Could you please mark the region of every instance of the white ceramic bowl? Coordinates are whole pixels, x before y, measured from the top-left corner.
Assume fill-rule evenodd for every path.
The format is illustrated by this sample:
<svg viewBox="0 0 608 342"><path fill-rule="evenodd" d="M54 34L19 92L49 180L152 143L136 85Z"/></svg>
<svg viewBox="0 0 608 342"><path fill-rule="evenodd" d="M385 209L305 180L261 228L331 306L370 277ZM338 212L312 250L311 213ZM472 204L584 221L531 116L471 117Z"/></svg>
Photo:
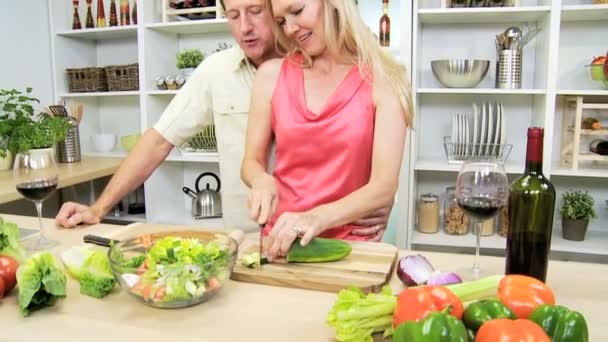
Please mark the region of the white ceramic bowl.
<svg viewBox="0 0 608 342"><path fill-rule="evenodd" d="M111 151L115 148L117 138L115 134L94 134L91 138L93 145L94 151L101 153L106 153Z"/></svg>

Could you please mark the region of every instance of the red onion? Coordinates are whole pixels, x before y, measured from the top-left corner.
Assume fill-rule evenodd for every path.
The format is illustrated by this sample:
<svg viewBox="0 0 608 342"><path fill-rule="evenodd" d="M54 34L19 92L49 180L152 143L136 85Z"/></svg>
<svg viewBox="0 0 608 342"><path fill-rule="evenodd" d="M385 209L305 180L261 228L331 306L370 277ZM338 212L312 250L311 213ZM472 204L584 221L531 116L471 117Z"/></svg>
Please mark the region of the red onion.
<svg viewBox="0 0 608 342"><path fill-rule="evenodd" d="M432 266L428 260L422 255L418 254L419 255L411 255L401 258L398 263L397 270L397 275L402 282L409 286L413 286L425 284L434 271Z"/></svg>
<svg viewBox="0 0 608 342"><path fill-rule="evenodd" d="M451 284L461 283L462 279L455 273L449 272L435 272L428 278L427 285L441 286Z"/></svg>

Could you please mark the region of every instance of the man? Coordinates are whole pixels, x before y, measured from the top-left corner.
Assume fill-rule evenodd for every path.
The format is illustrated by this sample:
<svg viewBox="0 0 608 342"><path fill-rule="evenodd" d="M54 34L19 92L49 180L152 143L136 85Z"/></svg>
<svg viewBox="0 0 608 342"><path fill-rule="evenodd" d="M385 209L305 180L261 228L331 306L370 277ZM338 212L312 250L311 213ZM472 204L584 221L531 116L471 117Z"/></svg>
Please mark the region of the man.
<svg viewBox="0 0 608 342"><path fill-rule="evenodd" d="M174 146L179 146L207 125L214 123L216 127L222 186L222 202L224 223L226 227L252 230L258 227L258 223L251 221L247 208L247 189L240 178L240 165L243 158L251 87L256 68L268 59L277 57L271 25L272 18L263 0L225 0L221 3L225 10L232 35L238 45L210 56L204 60L166 109L157 124L146 132L121 165L98 200L91 207L71 202L64 203L56 218L57 224L70 228L82 224L97 224L117 202L142 184L165 159ZM385 208L371 217L354 223L365 227L357 230L359 235L374 235L379 242L386 227L390 208Z"/></svg>

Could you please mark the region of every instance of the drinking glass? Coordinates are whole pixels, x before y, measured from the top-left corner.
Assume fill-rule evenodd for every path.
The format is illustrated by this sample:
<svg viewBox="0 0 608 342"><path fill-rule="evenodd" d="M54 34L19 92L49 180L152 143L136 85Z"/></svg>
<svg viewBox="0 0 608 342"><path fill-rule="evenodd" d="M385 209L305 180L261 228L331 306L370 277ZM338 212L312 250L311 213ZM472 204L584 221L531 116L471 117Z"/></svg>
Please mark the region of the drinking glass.
<svg viewBox="0 0 608 342"><path fill-rule="evenodd" d="M480 266L479 262L481 231L484 221L494 216L503 207L507 204L509 186L503 164L498 162L480 161L466 161L459 172L456 184L456 198L459 206L470 216L477 219L477 223L475 227L476 241L476 248L473 269L473 273L475 277L479 277L480 271Z"/></svg>
<svg viewBox="0 0 608 342"><path fill-rule="evenodd" d="M33 251L45 250L57 245L57 242L48 239L47 234L42 222L42 203L47 198L56 190L58 183L58 172L54 157L53 149L37 149L26 152L17 154L15 160L13 168L13 175L16 182L17 191L26 198L34 202L38 214L40 234L38 239L26 239L23 246L28 250Z"/></svg>

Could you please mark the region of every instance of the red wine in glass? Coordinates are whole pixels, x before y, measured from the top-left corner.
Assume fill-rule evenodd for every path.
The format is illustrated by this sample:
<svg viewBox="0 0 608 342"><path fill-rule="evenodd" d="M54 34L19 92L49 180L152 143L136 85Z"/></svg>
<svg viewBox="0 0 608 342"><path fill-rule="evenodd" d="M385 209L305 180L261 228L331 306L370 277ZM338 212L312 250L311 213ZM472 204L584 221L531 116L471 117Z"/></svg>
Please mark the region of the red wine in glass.
<svg viewBox="0 0 608 342"><path fill-rule="evenodd" d="M30 181L18 184L16 187L19 193L28 199L35 202L44 200L50 196L57 188L57 180L36 180L34 181Z"/></svg>
<svg viewBox="0 0 608 342"><path fill-rule="evenodd" d="M468 198L458 199L458 205L470 216L475 218L479 221L484 221L491 218L504 206L503 202L495 199L482 197L472 197Z"/></svg>

